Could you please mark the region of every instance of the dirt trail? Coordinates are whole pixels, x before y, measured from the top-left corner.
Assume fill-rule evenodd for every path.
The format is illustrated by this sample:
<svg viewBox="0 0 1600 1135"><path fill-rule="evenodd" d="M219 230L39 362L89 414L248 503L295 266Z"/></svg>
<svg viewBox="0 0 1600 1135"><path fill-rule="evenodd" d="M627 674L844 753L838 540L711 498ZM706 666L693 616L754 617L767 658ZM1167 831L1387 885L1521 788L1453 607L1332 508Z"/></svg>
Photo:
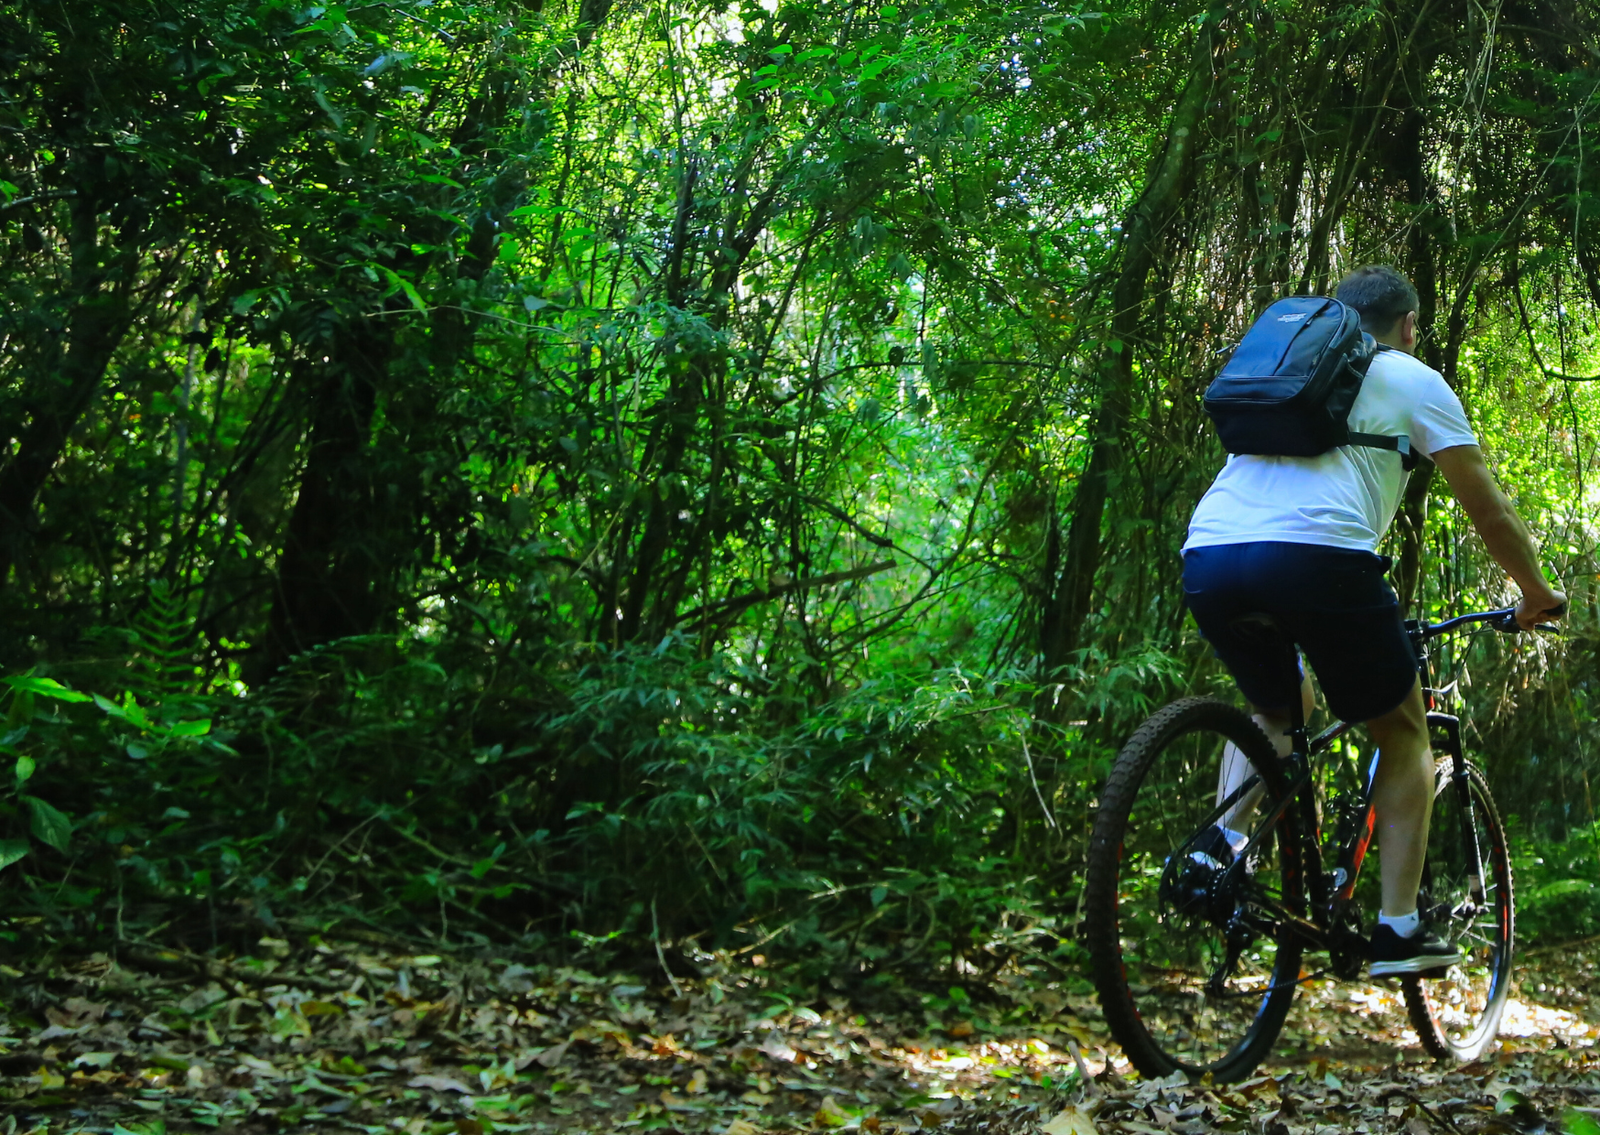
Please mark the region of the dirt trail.
<svg viewBox="0 0 1600 1135"><path fill-rule="evenodd" d="M1584 1108L1600 1105L1600 1004L1593 1000L1595 959L1589 951L1548 952L1527 960L1494 1057L1464 1068L1442 1068L1417 1050L1396 991L1379 985L1318 983L1298 1000L1274 1061L1249 1083L1219 1089L1138 1081L1108 1042L1091 996L1018 975L983 997L922 995L887 987L852 998L817 990L798 998L762 969L702 956L699 975L623 974L392 952L335 941L299 949L265 938L256 957L227 963L147 950L116 963L100 955L29 974L0 968L5 1027L0 1042L0 1133L350 1130L434 1135L532 1131L778 1132L807 1130L1108 1133L1244 1131L1267 1135L1330 1135L1334 1132L1456 1132L1588 1130Z"/></svg>

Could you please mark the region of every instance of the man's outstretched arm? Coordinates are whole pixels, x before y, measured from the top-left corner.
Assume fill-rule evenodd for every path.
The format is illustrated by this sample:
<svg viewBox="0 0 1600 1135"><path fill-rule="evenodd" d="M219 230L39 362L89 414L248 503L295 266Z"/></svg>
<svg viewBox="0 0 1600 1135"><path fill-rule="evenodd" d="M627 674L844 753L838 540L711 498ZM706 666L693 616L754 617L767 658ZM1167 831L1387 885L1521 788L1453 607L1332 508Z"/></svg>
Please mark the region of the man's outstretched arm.
<svg viewBox="0 0 1600 1135"><path fill-rule="evenodd" d="M1546 582L1533 538L1484 461L1481 449L1475 445L1460 445L1440 450L1430 455L1471 520L1494 560L1508 573L1521 589L1522 597L1516 611L1518 623L1526 629L1553 616L1551 612L1565 604L1566 596Z"/></svg>

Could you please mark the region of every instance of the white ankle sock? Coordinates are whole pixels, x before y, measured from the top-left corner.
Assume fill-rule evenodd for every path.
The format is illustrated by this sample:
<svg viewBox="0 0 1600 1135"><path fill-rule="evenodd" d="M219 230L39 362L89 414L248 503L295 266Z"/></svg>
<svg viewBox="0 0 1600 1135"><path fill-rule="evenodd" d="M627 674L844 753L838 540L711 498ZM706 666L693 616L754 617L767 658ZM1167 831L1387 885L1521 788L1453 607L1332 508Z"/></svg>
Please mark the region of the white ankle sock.
<svg viewBox="0 0 1600 1135"><path fill-rule="evenodd" d="M1249 835L1234 830L1223 825L1218 825L1228 843L1237 855L1249 843Z"/></svg>
<svg viewBox="0 0 1600 1135"><path fill-rule="evenodd" d="M1420 915L1415 909L1409 913L1398 916L1390 916L1381 912L1378 920L1380 925L1388 925L1400 938L1409 938L1415 935L1420 928Z"/></svg>

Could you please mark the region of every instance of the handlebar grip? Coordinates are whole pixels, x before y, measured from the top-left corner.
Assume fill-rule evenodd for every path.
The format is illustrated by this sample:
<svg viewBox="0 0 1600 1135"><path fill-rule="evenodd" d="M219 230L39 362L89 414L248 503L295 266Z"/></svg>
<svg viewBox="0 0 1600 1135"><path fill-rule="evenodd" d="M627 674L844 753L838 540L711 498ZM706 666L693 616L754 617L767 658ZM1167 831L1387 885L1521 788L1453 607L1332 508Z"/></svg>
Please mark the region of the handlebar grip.
<svg viewBox="0 0 1600 1135"><path fill-rule="evenodd" d="M1514 609L1508 609L1499 617L1490 623L1495 629L1505 633L1516 633L1522 630L1516 619ZM1566 614L1568 603L1562 603L1556 607L1543 611L1542 614L1558 618ZM1560 631L1555 625L1541 623L1536 625L1531 629L1549 631Z"/></svg>

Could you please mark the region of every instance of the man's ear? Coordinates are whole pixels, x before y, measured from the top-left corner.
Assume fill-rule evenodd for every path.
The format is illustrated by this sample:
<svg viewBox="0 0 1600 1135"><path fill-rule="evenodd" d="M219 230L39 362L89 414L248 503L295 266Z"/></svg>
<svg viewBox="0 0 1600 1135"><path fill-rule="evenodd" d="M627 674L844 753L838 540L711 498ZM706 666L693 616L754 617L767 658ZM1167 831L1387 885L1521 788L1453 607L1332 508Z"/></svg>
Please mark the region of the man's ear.
<svg viewBox="0 0 1600 1135"><path fill-rule="evenodd" d="M1418 340L1417 330L1418 312L1410 311L1403 318L1400 339L1405 348L1414 353Z"/></svg>

